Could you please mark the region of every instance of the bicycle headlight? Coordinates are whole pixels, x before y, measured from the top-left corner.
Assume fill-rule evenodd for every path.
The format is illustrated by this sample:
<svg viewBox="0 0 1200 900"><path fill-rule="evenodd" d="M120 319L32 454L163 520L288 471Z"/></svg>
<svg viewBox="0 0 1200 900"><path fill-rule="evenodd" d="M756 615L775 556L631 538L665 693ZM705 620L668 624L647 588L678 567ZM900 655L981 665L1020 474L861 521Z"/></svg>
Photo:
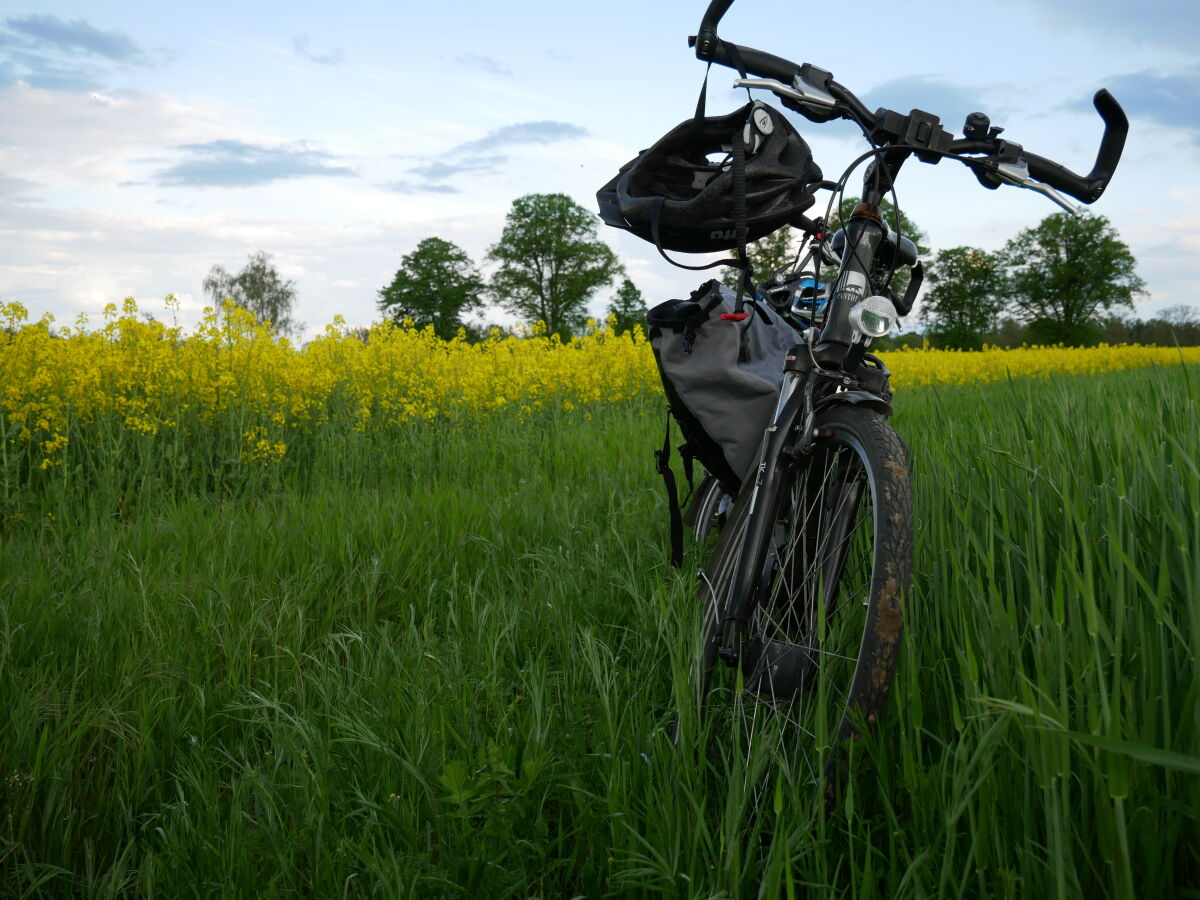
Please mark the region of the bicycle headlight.
<svg viewBox="0 0 1200 900"><path fill-rule="evenodd" d="M899 317L894 305L888 298L878 295L865 298L854 305L849 312L849 323L854 330L869 338L879 338L889 333L898 321Z"/></svg>

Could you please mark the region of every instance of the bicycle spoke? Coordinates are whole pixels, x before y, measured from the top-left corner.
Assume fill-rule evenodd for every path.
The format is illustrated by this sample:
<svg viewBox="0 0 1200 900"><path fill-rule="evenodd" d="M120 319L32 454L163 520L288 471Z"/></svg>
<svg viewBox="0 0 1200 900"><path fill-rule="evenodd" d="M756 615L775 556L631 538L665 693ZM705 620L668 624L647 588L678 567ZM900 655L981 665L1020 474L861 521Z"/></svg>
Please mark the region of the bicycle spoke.
<svg viewBox="0 0 1200 900"><path fill-rule="evenodd" d="M908 547L908 482L896 483L903 473L903 447L879 418L853 411L839 411L835 426L804 457L784 460L758 514L772 517L764 546L756 551L765 557L756 585L738 669L726 670L737 685L724 702L736 752L729 775L744 786L747 802L762 803L773 777L795 784L827 784L820 795L827 807L837 796L836 748L879 710L894 664L894 641L881 649L878 635L866 628L879 602L876 572L885 545L879 532L905 535L884 559L907 578L907 557L901 555ZM726 542L703 574L703 593L716 602L723 616L734 601L730 593L749 518L742 509ZM867 659L873 667L871 680L860 677ZM882 510L880 479L887 479L887 498Z"/></svg>
<svg viewBox="0 0 1200 900"><path fill-rule="evenodd" d="M861 598L869 595L873 563L870 519L873 506L866 471L858 457L844 448L813 460L807 469L795 468L787 485L775 537L773 581L754 625L764 643L764 655L770 648L785 647L785 654L802 654L804 678L800 685L777 686L772 678L781 665L759 672L760 705L769 706L780 721L779 744L791 775L815 784L822 772L807 748L830 744L839 727L855 669L865 616ZM818 702L810 702L805 685L811 681L822 670ZM868 558L859 561L854 542L860 540ZM843 673L827 671L834 664L847 667ZM773 663L765 655L759 669Z"/></svg>

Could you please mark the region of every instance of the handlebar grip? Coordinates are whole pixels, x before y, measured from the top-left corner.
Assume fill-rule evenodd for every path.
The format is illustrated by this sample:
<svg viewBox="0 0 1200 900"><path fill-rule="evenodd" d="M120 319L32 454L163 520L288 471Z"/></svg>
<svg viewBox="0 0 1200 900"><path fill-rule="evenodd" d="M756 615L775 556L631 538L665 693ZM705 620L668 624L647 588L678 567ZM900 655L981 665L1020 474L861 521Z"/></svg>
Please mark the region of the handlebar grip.
<svg viewBox="0 0 1200 900"><path fill-rule="evenodd" d="M777 56L751 48L732 44L723 40L717 39L710 53L706 56L701 54L701 36L697 35L697 57L733 68L738 68L735 53L748 73L761 77L775 79L789 85L801 68L795 63Z"/></svg>
<svg viewBox="0 0 1200 900"><path fill-rule="evenodd" d="M1027 162L1030 176L1058 190L1066 193L1086 203L1090 203L1097 199L1103 187L1091 197L1093 189L1089 180L1078 175L1056 162L1026 151L1022 151L1022 158Z"/></svg>
<svg viewBox="0 0 1200 900"><path fill-rule="evenodd" d="M712 54L720 43L716 33L716 28L720 20L735 0L711 0L701 21L696 38L696 56L702 59L713 59Z"/></svg>
<svg viewBox="0 0 1200 900"><path fill-rule="evenodd" d="M1113 95L1106 89L1101 89L1094 95L1093 102L1095 108L1105 123L1105 129L1095 164L1087 179L1090 184L1090 199L1086 202L1092 202L1102 194L1116 168L1123 151L1129 125L1127 116Z"/></svg>
<svg viewBox="0 0 1200 900"><path fill-rule="evenodd" d="M1093 101L1095 108L1105 122L1105 129L1095 164L1088 176L1080 176L1058 163L1025 151L1021 152L1028 165L1031 176L1088 204L1095 202L1105 190L1116 168L1122 153L1128 130L1128 120L1123 110L1112 94L1105 89L1101 89L1095 95Z"/></svg>
<svg viewBox="0 0 1200 900"><path fill-rule="evenodd" d="M720 20L730 7L735 0L712 0L706 10L701 22L700 29L715 29Z"/></svg>

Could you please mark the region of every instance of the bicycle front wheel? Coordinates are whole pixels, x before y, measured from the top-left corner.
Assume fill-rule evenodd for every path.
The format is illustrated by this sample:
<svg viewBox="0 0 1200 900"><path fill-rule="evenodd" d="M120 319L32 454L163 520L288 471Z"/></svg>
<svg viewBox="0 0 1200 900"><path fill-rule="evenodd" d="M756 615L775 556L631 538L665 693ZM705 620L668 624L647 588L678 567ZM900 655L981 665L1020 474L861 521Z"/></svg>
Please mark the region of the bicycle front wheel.
<svg viewBox="0 0 1200 900"><path fill-rule="evenodd" d="M912 524L910 485L904 445L881 415L848 404L822 413L815 422L817 437L807 454L782 457L774 496L761 498L763 512L773 524L736 680L733 726L738 729L737 744L745 756L747 778L765 768L791 782L824 787L827 806L832 806L839 777L838 763L845 740L875 723L886 702L896 665L911 568ZM715 559L709 582L716 608L725 608L732 598L719 594L733 583L727 574L731 554L726 546L723 560Z"/></svg>

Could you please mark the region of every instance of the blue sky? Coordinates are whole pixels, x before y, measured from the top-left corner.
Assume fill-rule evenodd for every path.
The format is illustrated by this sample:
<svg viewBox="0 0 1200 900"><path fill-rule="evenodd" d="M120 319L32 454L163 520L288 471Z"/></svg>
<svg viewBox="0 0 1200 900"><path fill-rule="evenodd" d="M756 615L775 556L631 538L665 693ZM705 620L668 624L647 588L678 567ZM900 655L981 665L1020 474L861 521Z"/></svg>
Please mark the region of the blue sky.
<svg viewBox="0 0 1200 900"><path fill-rule="evenodd" d="M213 263L235 270L255 251L266 250L298 288L298 317L314 331L340 313L353 325L377 320L376 293L421 238L436 235L457 242L481 264L514 198L529 192L565 192L592 210L595 190L625 161L691 113L704 71L684 40L695 30L705 2L609 0L597 5L556 2L377 4L74 2L0 0L0 296L67 321L129 295L157 314L168 291L182 299L184 321L194 321L204 304L200 283ZM721 26L722 37L827 68L871 105L928 109L957 131L967 111L983 110L1015 141L1080 171L1090 170L1101 128L1088 98L1100 86L1112 90L1133 121L1125 156L1109 190L1093 209L1109 218L1136 253L1149 293L1137 310L1144 315L1175 304L1200 305L1200 60L1200 5L1191 0L1131 4L1109 0L1000 0L990 5L862 0L840 36L836 18L784 0L737 0ZM900 205L927 231L934 249L964 244L992 249L1057 209L1031 191L983 191L962 166L909 164L900 183ZM652 246L607 227L601 231L650 302L684 294L700 277L662 263ZM865 147L849 125L797 122L827 175L834 176ZM734 74L714 68L708 110L729 111L745 101L728 87ZM602 291L592 305L599 313L612 295ZM488 321L510 320L492 309Z"/></svg>

